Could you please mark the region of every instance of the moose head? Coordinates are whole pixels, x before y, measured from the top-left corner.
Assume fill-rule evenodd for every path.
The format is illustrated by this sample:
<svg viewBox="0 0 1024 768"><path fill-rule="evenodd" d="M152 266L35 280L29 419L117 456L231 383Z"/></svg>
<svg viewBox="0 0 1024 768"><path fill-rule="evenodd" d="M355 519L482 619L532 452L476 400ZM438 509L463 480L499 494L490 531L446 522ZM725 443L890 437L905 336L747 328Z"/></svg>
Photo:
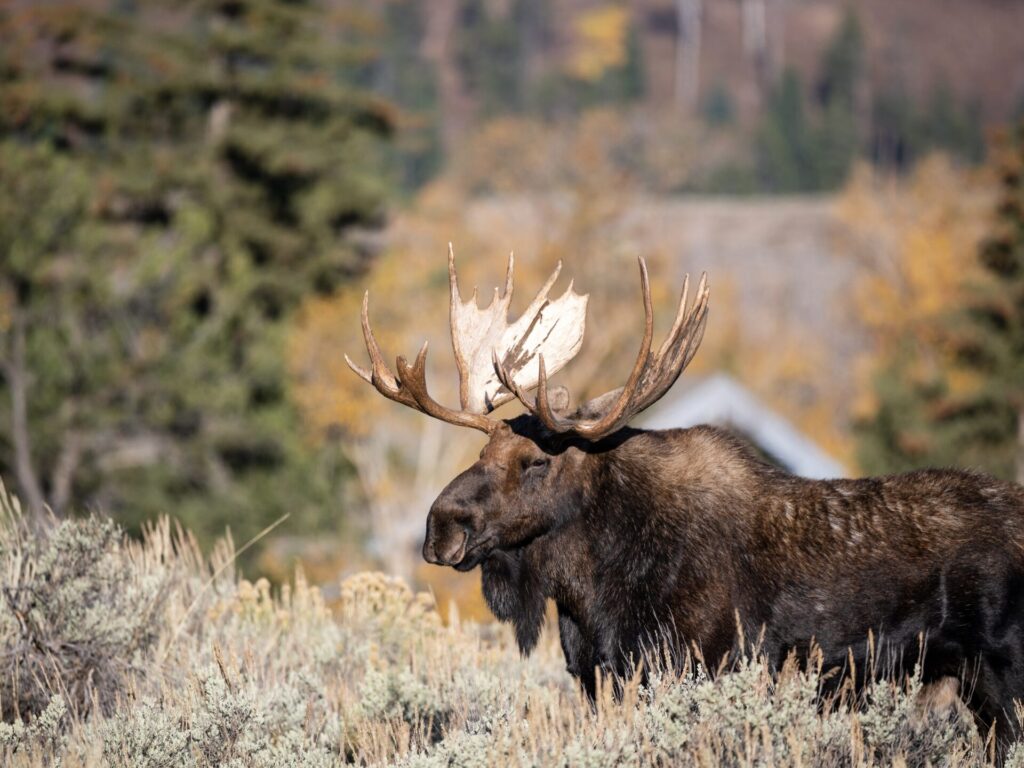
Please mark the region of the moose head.
<svg viewBox="0 0 1024 768"><path fill-rule="evenodd" d="M441 405L430 396L425 378L427 343L410 365L404 356L397 359L397 375L386 365L368 320L368 294L364 296L361 321L371 366L368 371L345 356L350 367L385 397L449 423L484 431L490 438L476 463L452 480L435 501L428 515L423 555L428 562L468 571L496 552L515 550L560 524L577 505L573 503L588 481L581 468L584 456L611 443L631 418L661 398L679 377L700 345L707 317L709 292L704 275L692 303L688 301L689 277L685 281L673 327L657 352L653 352L653 311L647 267L642 257L639 262L645 317L644 334L636 361L625 385L570 410L567 390L548 386L548 376L563 368L579 351L583 339L588 296L575 293L571 284L562 296L553 300L547 297L560 273L560 263L517 322L507 322L513 290L514 256L509 257L504 293L496 289L490 306L480 309L475 291L468 303L461 300L453 253L449 247L450 318L452 341L460 382L460 410ZM490 412L517 399L527 412L510 420L495 419Z"/></svg>

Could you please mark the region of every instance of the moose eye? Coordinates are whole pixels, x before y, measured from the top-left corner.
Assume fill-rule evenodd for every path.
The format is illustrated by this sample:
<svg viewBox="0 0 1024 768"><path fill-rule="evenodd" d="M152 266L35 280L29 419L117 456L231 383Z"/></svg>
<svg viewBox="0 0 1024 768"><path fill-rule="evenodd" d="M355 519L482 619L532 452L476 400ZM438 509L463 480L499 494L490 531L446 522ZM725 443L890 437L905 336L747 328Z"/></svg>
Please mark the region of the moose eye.
<svg viewBox="0 0 1024 768"><path fill-rule="evenodd" d="M549 459L546 457L540 457L524 462L525 468L537 468L546 467L549 463Z"/></svg>

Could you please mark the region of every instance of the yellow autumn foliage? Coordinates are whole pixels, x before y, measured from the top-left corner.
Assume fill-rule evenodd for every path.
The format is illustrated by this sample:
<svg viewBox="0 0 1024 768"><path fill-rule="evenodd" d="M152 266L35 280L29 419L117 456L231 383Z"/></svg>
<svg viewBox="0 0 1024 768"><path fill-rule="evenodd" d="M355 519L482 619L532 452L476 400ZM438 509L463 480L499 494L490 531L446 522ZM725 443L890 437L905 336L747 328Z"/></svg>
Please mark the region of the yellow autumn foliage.
<svg viewBox="0 0 1024 768"><path fill-rule="evenodd" d="M567 63L567 69L570 75L579 79L593 82L601 78L606 71L623 66L627 57L627 36L629 28L629 13L625 7L615 4L607 4L580 12L573 22L573 44Z"/></svg>
<svg viewBox="0 0 1024 768"><path fill-rule="evenodd" d="M885 178L865 167L858 169L838 202L839 214L852 230L863 233L858 255L861 275L853 287L853 308L867 330L871 343L857 363L859 397L853 414L866 417L875 409L871 381L878 370L900 353L900 346L910 339L922 353L916 357L907 373L922 380L933 380L941 374L952 392L966 393L978 385L977 377L956 367L943 343L942 318L964 301L964 289L978 277L977 247L989 224L992 207L991 187L983 172L964 170L953 165L946 157L937 155L923 161L906 181Z"/></svg>

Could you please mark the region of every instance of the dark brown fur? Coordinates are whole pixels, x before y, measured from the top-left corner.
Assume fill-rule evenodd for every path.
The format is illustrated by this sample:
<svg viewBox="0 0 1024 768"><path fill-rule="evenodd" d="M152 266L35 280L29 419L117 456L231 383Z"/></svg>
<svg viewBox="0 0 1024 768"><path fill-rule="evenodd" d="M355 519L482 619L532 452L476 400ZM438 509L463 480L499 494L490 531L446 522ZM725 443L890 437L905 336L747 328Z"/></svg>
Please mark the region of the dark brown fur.
<svg viewBox="0 0 1024 768"><path fill-rule="evenodd" d="M777 665L792 651L804 653L816 642L829 666L844 667L850 653L863 671L869 630L890 659L918 660L920 636L927 637L924 674L927 681L954 674L966 679L970 707L986 722L998 721L1005 736L1010 730L1014 698L1024 698L1024 488L979 474L952 470L929 470L883 478L813 481L792 476L757 459L742 442L711 426L656 432L626 429L595 443L552 436L526 415L498 429L475 464L450 483L431 508L423 554L427 560L465 570L482 565L485 597L497 618L513 623L522 652L530 653L540 633L547 598L555 601L568 669L593 696L596 668L623 674L647 649L668 647L676 659L696 648L712 667L736 649L737 617L748 639L763 636L763 652Z"/></svg>

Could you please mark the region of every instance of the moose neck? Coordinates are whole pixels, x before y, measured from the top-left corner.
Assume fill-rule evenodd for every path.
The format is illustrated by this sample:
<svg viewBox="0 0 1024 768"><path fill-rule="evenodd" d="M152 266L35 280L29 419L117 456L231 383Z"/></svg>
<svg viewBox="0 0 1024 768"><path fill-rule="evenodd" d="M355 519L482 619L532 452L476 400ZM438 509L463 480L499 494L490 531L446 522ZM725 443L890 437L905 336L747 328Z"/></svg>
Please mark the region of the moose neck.
<svg viewBox="0 0 1024 768"><path fill-rule="evenodd" d="M526 654L534 647L543 624L546 598L555 600L560 616L567 616L586 630L596 630L596 615L609 615L606 603L612 594L605 581L614 580L618 600L650 599L642 593L650 590L652 571L680 551L698 551L685 543L704 528L699 518L705 491L696 477L693 483L686 483L686 439L666 444L660 434L631 431L611 445L587 452L580 464L582 491L557 526L516 551L497 553L484 565L484 594L497 618L514 623L520 648ZM666 473L664 463L669 462L676 471ZM638 594L625 594L634 588Z"/></svg>

